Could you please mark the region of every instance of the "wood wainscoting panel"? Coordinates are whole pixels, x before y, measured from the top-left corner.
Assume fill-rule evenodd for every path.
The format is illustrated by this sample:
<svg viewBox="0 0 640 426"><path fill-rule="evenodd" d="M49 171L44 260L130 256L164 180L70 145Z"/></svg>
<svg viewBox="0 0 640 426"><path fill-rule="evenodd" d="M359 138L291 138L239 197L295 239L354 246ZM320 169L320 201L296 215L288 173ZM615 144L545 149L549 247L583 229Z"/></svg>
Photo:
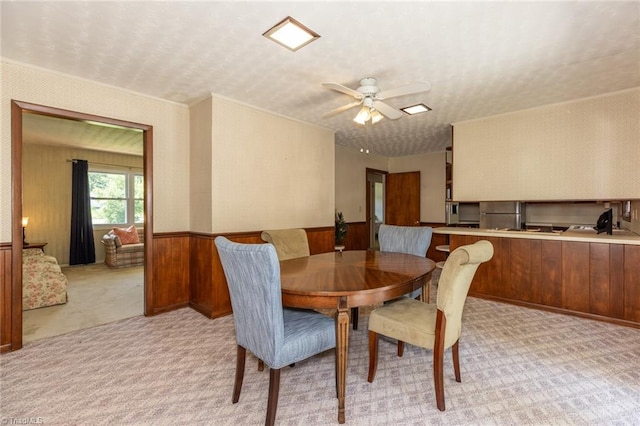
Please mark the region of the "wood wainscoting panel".
<svg viewBox="0 0 640 426"><path fill-rule="evenodd" d="M189 306L211 319L214 310L213 283L215 251L214 244L214 239L211 235L191 234L190 239L190 283Z"/></svg>
<svg viewBox="0 0 640 426"><path fill-rule="evenodd" d="M12 265L11 254L12 252L10 244L2 244L0 247L0 353L11 351L12 334L11 336L12 324L12 308L11 303L12 299L11 295L12 277Z"/></svg>
<svg viewBox="0 0 640 426"><path fill-rule="evenodd" d="M624 316L625 320L633 321L640 324L640 246L636 245L624 245Z"/></svg>
<svg viewBox="0 0 640 426"><path fill-rule="evenodd" d="M562 304L562 241L541 241L541 253L540 260L541 264L540 281L536 284L541 286L537 303L548 306L561 308Z"/></svg>
<svg viewBox="0 0 640 426"><path fill-rule="evenodd" d="M450 235L450 246L452 250L462 245L471 244L480 239L487 239L494 244L494 258L478 267L468 295L494 300L640 328L640 245L630 245L552 240L520 239L504 237L488 238L471 235Z"/></svg>
<svg viewBox="0 0 640 426"><path fill-rule="evenodd" d="M307 236L309 244L310 255L331 252L333 252L335 248L335 227L321 227L319 228L306 228Z"/></svg>
<svg viewBox="0 0 640 426"><path fill-rule="evenodd" d="M189 233L161 233L153 235L153 259L151 283L147 283L149 293L147 298L152 304L144 309L149 316L188 306L189 298L189 290L190 268L189 262L190 242Z"/></svg>
<svg viewBox="0 0 640 426"><path fill-rule="evenodd" d="M218 318L232 313L229 293L224 273L214 240L220 234L191 234L192 243L191 262L192 273L190 286L191 290L190 306L209 318ZM264 243L260 236L261 232L253 232L249 233L237 233L223 234L226 238L237 243L252 244L260 244Z"/></svg>
<svg viewBox="0 0 640 426"><path fill-rule="evenodd" d="M430 245L428 249L426 257L436 262L445 261L448 256L448 253L436 250L436 247L440 245L449 245L449 235L443 234L437 234L433 233ZM428 226L434 228L438 227L447 226L442 223L421 223L421 226Z"/></svg>
<svg viewBox="0 0 640 426"><path fill-rule="evenodd" d="M510 274L504 282L504 290L503 297L511 299L526 301L531 301L533 295L532 290L533 281L531 260L534 250L531 246L531 240L527 239L508 239L510 258L510 266L509 270Z"/></svg>
<svg viewBox="0 0 640 426"><path fill-rule="evenodd" d="M344 243L345 250L367 250L369 247L369 236L367 230L367 226L366 222L352 222L348 224L348 228Z"/></svg>
<svg viewBox="0 0 640 426"><path fill-rule="evenodd" d="M622 293L623 295L623 246L621 245L602 243L603 244L590 243L590 259L589 268L590 278L589 282L590 312L594 314L622 318L624 309Z"/></svg>
<svg viewBox="0 0 640 426"><path fill-rule="evenodd" d="M562 241L562 307L574 311L586 313L590 312L589 279L590 244L587 242L578 242Z"/></svg>
<svg viewBox="0 0 640 426"><path fill-rule="evenodd" d="M611 317L623 319L624 317L624 245L612 244L611 243L609 255L610 260L609 265L609 309L607 315ZM637 260L636 267L640 267L640 259ZM637 268L635 273L638 273Z"/></svg>
<svg viewBox="0 0 640 426"><path fill-rule="evenodd" d="M229 293L225 276L214 241L217 236L221 235L234 242L248 244L261 244L265 243L261 238L261 230L252 232L215 234L208 234L192 233L190 237L191 241L190 266L191 271L190 280L190 294L189 305L196 310L209 318L215 318L232 313ZM306 230L311 254L315 254L334 251L334 238L335 232L333 227L307 228Z"/></svg>

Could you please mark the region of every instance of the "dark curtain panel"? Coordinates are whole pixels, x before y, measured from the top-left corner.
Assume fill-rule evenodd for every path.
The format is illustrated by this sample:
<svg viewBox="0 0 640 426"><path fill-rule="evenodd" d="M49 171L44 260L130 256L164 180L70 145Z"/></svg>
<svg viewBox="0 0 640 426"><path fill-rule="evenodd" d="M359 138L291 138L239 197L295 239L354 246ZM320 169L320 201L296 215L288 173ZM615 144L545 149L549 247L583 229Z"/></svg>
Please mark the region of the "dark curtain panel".
<svg viewBox="0 0 640 426"><path fill-rule="evenodd" d="M72 204L71 227L70 254L69 265L95 263L95 251L90 202L90 194L88 178L88 162L84 160L74 160L72 174Z"/></svg>

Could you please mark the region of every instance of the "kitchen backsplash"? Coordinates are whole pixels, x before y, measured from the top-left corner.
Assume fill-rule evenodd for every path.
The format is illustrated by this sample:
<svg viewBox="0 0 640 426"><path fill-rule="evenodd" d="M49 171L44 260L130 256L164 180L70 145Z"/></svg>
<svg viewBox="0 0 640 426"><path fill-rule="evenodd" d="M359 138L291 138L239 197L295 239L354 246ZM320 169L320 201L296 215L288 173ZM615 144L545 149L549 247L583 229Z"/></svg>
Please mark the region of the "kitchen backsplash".
<svg viewBox="0 0 640 426"><path fill-rule="evenodd" d="M529 224L551 224L561 226L568 226L574 224L594 225L601 213L607 209L603 202L555 203L527 203L527 211L526 222ZM614 224L617 220L620 204L612 202L610 206L613 210Z"/></svg>

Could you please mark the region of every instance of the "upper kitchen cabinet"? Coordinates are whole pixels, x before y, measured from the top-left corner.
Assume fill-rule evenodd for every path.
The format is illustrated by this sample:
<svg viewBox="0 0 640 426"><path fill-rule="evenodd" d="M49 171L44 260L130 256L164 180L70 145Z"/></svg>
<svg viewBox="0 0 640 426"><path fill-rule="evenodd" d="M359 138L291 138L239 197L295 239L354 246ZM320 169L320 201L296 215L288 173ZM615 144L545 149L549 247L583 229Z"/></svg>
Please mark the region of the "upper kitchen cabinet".
<svg viewBox="0 0 640 426"><path fill-rule="evenodd" d="M464 122L454 123L453 162L453 201L474 201L478 200L497 201L524 200L531 201L640 199L640 180L638 176L640 160L640 87L619 92Z"/></svg>

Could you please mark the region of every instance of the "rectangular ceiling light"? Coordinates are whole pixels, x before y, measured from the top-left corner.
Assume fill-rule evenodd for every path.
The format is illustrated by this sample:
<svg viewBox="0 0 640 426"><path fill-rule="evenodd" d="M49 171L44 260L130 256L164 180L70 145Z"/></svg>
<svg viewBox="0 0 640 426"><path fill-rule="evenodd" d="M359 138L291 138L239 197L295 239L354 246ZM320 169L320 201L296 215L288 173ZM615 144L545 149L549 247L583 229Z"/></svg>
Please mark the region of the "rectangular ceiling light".
<svg viewBox="0 0 640 426"><path fill-rule="evenodd" d="M432 109L422 103L411 106L402 108L400 109L406 113L406 114L413 115L429 111Z"/></svg>
<svg viewBox="0 0 640 426"><path fill-rule="evenodd" d="M407 114L412 115L419 114L423 112L431 111L431 108L430 108L424 104L416 104L418 105L413 105L409 107L399 108Z"/></svg>
<svg viewBox="0 0 640 426"><path fill-rule="evenodd" d="M293 51L295 51L317 39L321 36L319 35L291 17L287 17L262 35L285 47Z"/></svg>

